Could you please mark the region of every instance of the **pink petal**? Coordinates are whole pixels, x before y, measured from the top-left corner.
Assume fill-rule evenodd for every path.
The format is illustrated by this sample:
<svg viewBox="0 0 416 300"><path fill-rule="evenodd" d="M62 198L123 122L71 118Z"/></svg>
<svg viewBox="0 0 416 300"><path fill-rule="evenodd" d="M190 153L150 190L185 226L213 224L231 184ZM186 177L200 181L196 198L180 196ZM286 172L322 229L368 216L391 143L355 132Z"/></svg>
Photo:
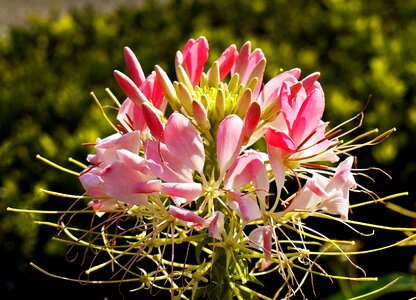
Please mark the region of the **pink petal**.
<svg viewBox="0 0 416 300"><path fill-rule="evenodd" d="M194 200L198 199L202 192L202 187L200 183L188 182L190 183L162 183L162 187L161 192L163 193L171 196L184 198L190 201L194 201Z"/></svg>
<svg viewBox="0 0 416 300"><path fill-rule="evenodd" d="M306 181L305 187L306 187L319 197L321 198L325 198L329 196L325 190L325 186L321 186L322 184L322 182L320 186L316 181L316 178L313 178Z"/></svg>
<svg viewBox="0 0 416 300"><path fill-rule="evenodd" d="M305 90L308 91L312 89L314 87L317 80L320 76L320 73L318 72L316 72L309 75L302 80L302 84L303 84Z"/></svg>
<svg viewBox="0 0 416 300"><path fill-rule="evenodd" d="M242 47L235 63L235 68L231 71L231 75L238 73L240 76L240 83L245 85L254 77L258 77L259 81L256 88L253 93L254 97L257 97L262 80L264 70L265 66L264 54L260 49L256 49L251 53L251 42L246 42Z"/></svg>
<svg viewBox="0 0 416 300"><path fill-rule="evenodd" d="M233 196L229 198L227 202L230 207L237 212L243 220L243 221L248 222L255 220L261 217L261 212L258 206L256 199L251 195L245 195L243 196L239 196L235 197Z"/></svg>
<svg viewBox="0 0 416 300"><path fill-rule="evenodd" d="M356 182L352 173L351 174L351 169L354 161L354 157L350 156L340 163L337 168L334 176L331 181L328 185L327 187L327 191L330 191L332 189L355 189L357 186Z"/></svg>
<svg viewBox="0 0 416 300"><path fill-rule="evenodd" d="M90 201L87 205L96 211L102 210L103 211L107 210L111 210L115 209L118 205L119 204L116 200L112 199L102 199L98 200L94 200ZM96 212L95 214L99 217L103 216L106 213L104 212Z"/></svg>
<svg viewBox="0 0 416 300"><path fill-rule="evenodd" d="M182 51L183 62L179 61L180 64L184 67L188 74L193 86L197 85L204 68L204 66L208 58L208 52L209 48L207 39L205 37L201 37L196 40L190 39L185 46L183 52Z"/></svg>
<svg viewBox="0 0 416 300"><path fill-rule="evenodd" d="M243 139L243 122L238 116L234 115L229 115L221 122L218 129L217 138L217 158L220 170L221 176L222 176L235 160L238 156L241 150Z"/></svg>
<svg viewBox="0 0 416 300"><path fill-rule="evenodd" d="M137 106L131 99L127 98L122 104L118 111L117 118L118 122L128 131L138 130L143 133L143 132L147 127L142 111L141 107Z"/></svg>
<svg viewBox="0 0 416 300"><path fill-rule="evenodd" d="M247 67L248 62L250 53L251 53L251 42L247 41L241 48L234 67L231 71L232 76L236 73L243 75L244 72ZM241 81L241 76L240 79Z"/></svg>
<svg viewBox="0 0 416 300"><path fill-rule="evenodd" d="M140 89L147 98L152 102L154 107L158 108L162 113L165 109L167 104L167 100L164 96L164 92L163 89L158 80L156 80L156 72L153 71L145 80L139 87Z"/></svg>
<svg viewBox="0 0 416 300"><path fill-rule="evenodd" d="M208 231L209 236L210 236L221 241L222 241L221 233L224 231L224 215L221 211L216 211L212 219L205 220L210 223L209 224Z"/></svg>
<svg viewBox="0 0 416 300"><path fill-rule="evenodd" d="M255 152L249 152L237 158L226 174L224 181L224 189L231 190L237 190L249 183L255 178L260 170L264 165L259 155Z"/></svg>
<svg viewBox="0 0 416 300"><path fill-rule="evenodd" d="M276 76L266 83L259 97L259 100L263 110L269 105L273 102L273 100L279 96L282 85L284 81L292 84L296 82L300 75L300 69L292 69L292 70L281 73Z"/></svg>
<svg viewBox="0 0 416 300"><path fill-rule="evenodd" d="M147 140L145 143L145 158L148 166L154 175L165 181L172 182L193 182L192 174L192 170L186 167L174 156L169 152L165 144L156 142L155 141Z"/></svg>
<svg viewBox="0 0 416 300"><path fill-rule="evenodd" d="M140 140L140 131L132 131L134 132L129 132L122 135L115 134L104 139L97 143L95 147L96 151L96 157L97 163L106 165L118 160L117 150L124 149L133 153L137 154L141 145Z"/></svg>
<svg viewBox="0 0 416 300"><path fill-rule="evenodd" d="M245 85L248 81L253 70L256 66L260 60L264 58L263 52L259 49L257 49L251 53L251 42L246 42L242 47L236 61L235 65L235 69L232 75L236 73L240 74L240 82Z"/></svg>
<svg viewBox="0 0 416 300"><path fill-rule="evenodd" d="M304 100L300 98L297 102L296 96L295 99L291 93L291 89L288 83L284 82L281 89L280 94L280 103L281 109L283 114L288 128L291 130L293 126L293 124L297 116L299 110L302 104L298 102Z"/></svg>
<svg viewBox="0 0 416 300"><path fill-rule="evenodd" d="M345 220L348 219L349 205L348 197L347 199L344 194L340 191L331 196L331 198L327 199L321 203L318 207L318 209L321 209L325 211L330 214L339 215L340 215L341 219Z"/></svg>
<svg viewBox="0 0 416 300"><path fill-rule="evenodd" d="M134 183L142 181L142 179L139 174L120 162L115 162L105 168L100 174L100 176L103 182L103 187L106 193L111 197L120 201L133 204L147 205L147 196L139 194L134 193L132 187Z"/></svg>
<svg viewBox="0 0 416 300"><path fill-rule="evenodd" d="M104 191L101 178L97 175L97 171L95 171L92 169L89 171L81 174L79 178L80 181L83 187L89 196L94 197L105 197L107 196Z"/></svg>
<svg viewBox="0 0 416 300"><path fill-rule="evenodd" d="M296 145L290 136L289 136L283 132L282 132L270 127L265 128L265 139L268 145L282 149L290 153L292 153L296 151Z"/></svg>
<svg viewBox="0 0 416 300"><path fill-rule="evenodd" d="M204 219L193 212L189 210L179 207L174 206L170 205L168 213L178 219L185 222L188 222L200 225L204 225L205 221Z"/></svg>
<svg viewBox="0 0 416 300"><path fill-rule="evenodd" d="M136 182L131 185L131 189L133 193L145 194L149 194L161 191L162 185L160 180L150 180L148 181Z"/></svg>
<svg viewBox="0 0 416 300"><path fill-rule="evenodd" d="M147 165L147 164L144 158L140 157L137 153L133 153L125 149L120 149L122 150L117 150L117 155L118 157L120 162L121 162L130 168L141 173L141 175L149 177L154 177Z"/></svg>
<svg viewBox="0 0 416 300"><path fill-rule="evenodd" d="M314 132L320 123L324 110L325 103L324 102L324 97L322 93L319 89L315 89L305 100L302 105L296 118L293 124L291 135L296 144L299 145L304 142L304 140Z"/></svg>
<svg viewBox="0 0 416 300"><path fill-rule="evenodd" d="M269 190L269 184L270 182L267 170L264 164L263 164L253 181L253 184L256 190L256 192L260 202L263 202L263 203L265 207L265 202L264 202L266 198Z"/></svg>
<svg viewBox="0 0 416 300"><path fill-rule="evenodd" d="M272 245L272 230L271 226L261 226L257 228L253 230L252 230L248 237L251 245L257 249L262 250L265 256L266 261L269 261L271 257Z"/></svg>
<svg viewBox="0 0 416 300"><path fill-rule="evenodd" d="M244 140L243 142L244 144L248 142L251 136L254 132L255 131L260 120L261 113L261 109L260 105L256 102L252 102L248 109L246 114L244 118L243 130L244 134Z"/></svg>
<svg viewBox="0 0 416 300"><path fill-rule="evenodd" d="M285 211L285 212L296 211L310 211L312 212L317 210L319 204L329 195L324 191L326 186L329 182L329 179L323 176L315 174L312 179L311 177L307 182L292 201Z"/></svg>
<svg viewBox="0 0 416 300"><path fill-rule="evenodd" d="M232 45L225 49L221 55L217 60L219 64L220 76L220 80L223 80L227 75L230 71L234 65L238 55L238 53L237 49L235 45Z"/></svg>
<svg viewBox="0 0 416 300"><path fill-rule="evenodd" d="M125 47L124 50L124 54L125 62L127 66L129 75L132 80L138 87L144 82L145 78L145 76L142 69L140 64L137 58L133 52L129 47Z"/></svg>
<svg viewBox="0 0 416 300"><path fill-rule="evenodd" d="M265 261L269 261L271 257L272 247L272 235L273 231L271 227L272 226L261 226L251 231L249 235L249 241L252 246L259 250L262 250L265 256Z"/></svg>
<svg viewBox="0 0 416 300"><path fill-rule="evenodd" d="M267 149L271 168L272 168L274 175L274 179L276 183L277 187L277 200L279 200L281 191L284 185L285 179L285 168L283 162L282 152L280 148L268 146Z"/></svg>
<svg viewBox="0 0 416 300"><path fill-rule="evenodd" d="M263 226L259 227L258 227L251 231L248 237L250 245L255 248L259 250L263 250L264 238L264 234L263 236L264 230L263 231L264 226Z"/></svg>
<svg viewBox="0 0 416 300"><path fill-rule="evenodd" d="M188 118L181 114L177 113L173 113L168 120L165 131L165 142L167 147L173 156L183 164L188 167L201 173L202 173L205 160L205 152L202 139L199 133L192 124Z"/></svg>
<svg viewBox="0 0 416 300"><path fill-rule="evenodd" d="M115 143L115 148L118 149L124 149L137 154L139 150L141 145L140 136L140 132L138 131L134 131L132 132L126 133L121 136L121 137L114 141Z"/></svg>

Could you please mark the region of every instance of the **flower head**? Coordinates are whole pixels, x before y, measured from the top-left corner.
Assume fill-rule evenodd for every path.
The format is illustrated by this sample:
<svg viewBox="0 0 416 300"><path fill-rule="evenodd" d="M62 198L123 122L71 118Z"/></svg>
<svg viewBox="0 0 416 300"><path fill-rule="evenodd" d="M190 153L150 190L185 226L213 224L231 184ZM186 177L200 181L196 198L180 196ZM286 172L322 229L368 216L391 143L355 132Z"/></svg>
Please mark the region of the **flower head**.
<svg viewBox="0 0 416 300"><path fill-rule="evenodd" d="M298 268L313 273L321 273L316 268L316 259L327 252L310 252L308 246L327 242L339 249L338 243L304 225L302 218L331 214L330 220L347 221L349 209L349 192L357 188L353 166L354 159L351 155L334 167L341 155L363 146L341 141L327 130L329 123L322 120L325 107L324 91L318 80L320 74L316 72L300 80L301 70L296 68L278 74L265 82L266 55L259 49L251 50L251 43L247 42L238 50L237 45L231 45L208 67L209 45L205 37L188 40L182 51L176 52L175 65L176 80L172 80L159 65L146 77L133 51L126 47L124 53L128 74L114 71L115 79L126 98L118 109L116 133L106 138L95 140L95 153L86 157L89 164L80 174L79 179L89 199L88 206L101 217L108 211L108 219L90 231L91 238L86 243L81 238L75 242L110 255L108 262L90 269L87 273L109 264L121 266L123 276L132 275L146 287L154 286L163 289L169 284L172 298L196 297L212 290L211 298L219 298L227 295L242 298L241 293L248 293L247 281L257 282L259 275L277 270L287 285L287 296L293 296L304 280L297 282L292 268ZM138 265L144 260L155 268L148 270ZM295 181L297 188L294 192L286 182ZM187 261L189 253L195 253L195 259ZM186 249L185 258L176 255ZM293 290L291 283L300 284ZM298 239L292 239L293 234L299 235ZM285 201L282 190L288 194ZM377 143L377 138L367 144ZM306 238L312 238L310 245Z"/></svg>

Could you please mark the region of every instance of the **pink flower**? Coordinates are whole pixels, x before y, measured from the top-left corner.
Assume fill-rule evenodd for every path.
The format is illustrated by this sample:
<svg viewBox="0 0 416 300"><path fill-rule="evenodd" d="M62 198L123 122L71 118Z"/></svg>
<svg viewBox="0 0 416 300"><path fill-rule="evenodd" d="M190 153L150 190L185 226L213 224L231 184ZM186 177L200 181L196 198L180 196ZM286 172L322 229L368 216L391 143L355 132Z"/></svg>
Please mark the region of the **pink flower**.
<svg viewBox="0 0 416 300"><path fill-rule="evenodd" d="M123 135L115 134L103 140L98 139L95 147L96 151L96 155L88 155L88 161L92 164L80 174L80 181L87 193L87 194L95 198L88 204L95 209L113 209L122 202L132 204L136 204L147 205L147 196L133 192L132 185L141 182L145 185L152 185L151 179L156 179L147 166L145 160L137 155L140 147L140 134L137 130ZM148 187L145 195L154 191Z"/></svg>
<svg viewBox="0 0 416 300"><path fill-rule="evenodd" d="M328 124L321 121L324 110L325 102L322 88L316 80L318 76L317 74L312 74L301 82L292 83L293 78L289 76L289 82L283 81L280 93L280 104L282 113L271 123L265 129L265 139L268 145L268 152L271 166L274 172L279 191L283 185L284 181L286 167L293 169L297 168L300 164L315 161L326 161L335 162L339 159L333 151L332 147L336 144L337 140L328 140L325 136L325 129Z"/></svg>
<svg viewBox="0 0 416 300"><path fill-rule="evenodd" d="M349 193L350 190L354 190L357 186L351 170L354 159L353 157L349 157L339 164L332 179L328 179L328 178L318 174L314 174L312 178L308 179L305 185L283 212L283 214L293 211L312 211L323 210L331 214L340 215L342 219L348 219Z"/></svg>

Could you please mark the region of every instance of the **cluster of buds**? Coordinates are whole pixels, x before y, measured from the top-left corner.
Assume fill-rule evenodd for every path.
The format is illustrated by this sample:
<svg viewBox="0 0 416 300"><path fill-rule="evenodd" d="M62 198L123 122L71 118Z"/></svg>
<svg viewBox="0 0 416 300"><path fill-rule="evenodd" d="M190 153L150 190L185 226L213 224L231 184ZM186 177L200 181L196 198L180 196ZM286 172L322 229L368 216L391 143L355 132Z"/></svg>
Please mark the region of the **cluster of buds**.
<svg viewBox="0 0 416 300"><path fill-rule="evenodd" d="M175 64L176 80L172 81L161 67L155 65L155 71L146 77L137 58L129 48L123 49L128 75L114 71L115 80L127 97L118 109L116 133L95 142L95 153L87 158L90 165L81 172L79 178L90 200L88 204L101 221L102 230L91 229L91 234L96 234L95 243L88 242L88 246L105 251L110 257L106 263L89 269L88 274L106 264L118 264L123 278L132 277L140 283L139 288L168 289L174 299L203 296L213 299L245 299L247 294L269 299L245 283L258 281L259 276L275 272L282 278L284 287L270 297L284 291L289 298L298 292L304 280L296 280L294 269L330 276L315 266L315 258L323 253L309 253L304 237L308 236L317 244L329 243L338 247L338 243L304 226L302 220L311 215L328 216L336 222L348 220L349 192L357 188L353 169L354 157L347 153L358 146L341 142L336 129L328 130L328 123L322 120L325 104L324 92L318 80L320 73L314 73L301 79L301 70L294 69L280 73L267 82L263 81L266 62L265 54L259 48L252 51L250 42L245 43L240 50L232 44L207 68L209 48L205 37L188 40L183 50L176 53ZM292 181L297 187L292 193L287 187ZM300 239L290 239L294 232Z"/></svg>

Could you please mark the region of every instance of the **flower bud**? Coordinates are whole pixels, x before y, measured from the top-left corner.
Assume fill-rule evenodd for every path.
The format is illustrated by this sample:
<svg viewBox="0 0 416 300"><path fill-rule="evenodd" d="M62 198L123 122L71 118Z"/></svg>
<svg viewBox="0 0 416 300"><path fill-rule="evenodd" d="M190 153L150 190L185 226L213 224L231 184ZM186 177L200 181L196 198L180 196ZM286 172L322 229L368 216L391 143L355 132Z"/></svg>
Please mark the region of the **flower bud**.
<svg viewBox="0 0 416 300"><path fill-rule="evenodd" d="M218 62L214 62L207 74L208 80L208 85L211 87L215 87L219 84L220 80L220 73L219 66Z"/></svg>
<svg viewBox="0 0 416 300"><path fill-rule="evenodd" d="M121 72L116 70L115 69L114 74L115 79L120 87L129 99L130 98L136 105L140 106L144 103L150 103L150 102L147 98L140 90L134 82L127 76Z"/></svg>
<svg viewBox="0 0 416 300"><path fill-rule="evenodd" d="M238 89L240 77L238 73L235 73L231 78L228 84L228 89L231 93Z"/></svg>
<svg viewBox="0 0 416 300"><path fill-rule="evenodd" d="M174 85L179 101L185 110L188 114L188 115L192 115L192 97L185 83L180 82Z"/></svg>
<svg viewBox="0 0 416 300"><path fill-rule="evenodd" d="M221 89L220 88L217 92L216 96L215 105L215 110L217 117L218 120L222 120L224 118L225 106L225 98L224 91Z"/></svg>
<svg viewBox="0 0 416 300"><path fill-rule="evenodd" d="M201 103L197 101L193 101L192 104L192 113L196 122L203 132L204 132L210 128L210 124L208 119L207 117L207 113L205 108Z"/></svg>
<svg viewBox="0 0 416 300"><path fill-rule="evenodd" d="M246 89L242 94L239 100L238 100L236 112L239 117L244 118L245 115L249 106L250 106L252 95L252 90L250 89Z"/></svg>
<svg viewBox="0 0 416 300"><path fill-rule="evenodd" d="M143 82L144 82L146 78L143 71L141 66L137 58L133 52L129 47L125 47L124 50L124 55L125 61L130 77L135 84L139 87L140 87Z"/></svg>
<svg viewBox="0 0 416 300"><path fill-rule="evenodd" d="M163 142L164 138L164 134L165 128L158 114L153 110L151 106L147 104L143 104L142 106L143 112L144 117L149 128L154 138Z"/></svg>
<svg viewBox="0 0 416 300"><path fill-rule="evenodd" d="M184 84L188 89L193 89L192 83L189 77L184 68L180 65L178 65L176 69L176 74L179 82Z"/></svg>
<svg viewBox="0 0 416 300"><path fill-rule="evenodd" d="M173 85L166 73L160 66L156 65L155 68L156 73L156 77L162 87L171 107L175 110L179 110L180 106L180 104Z"/></svg>

